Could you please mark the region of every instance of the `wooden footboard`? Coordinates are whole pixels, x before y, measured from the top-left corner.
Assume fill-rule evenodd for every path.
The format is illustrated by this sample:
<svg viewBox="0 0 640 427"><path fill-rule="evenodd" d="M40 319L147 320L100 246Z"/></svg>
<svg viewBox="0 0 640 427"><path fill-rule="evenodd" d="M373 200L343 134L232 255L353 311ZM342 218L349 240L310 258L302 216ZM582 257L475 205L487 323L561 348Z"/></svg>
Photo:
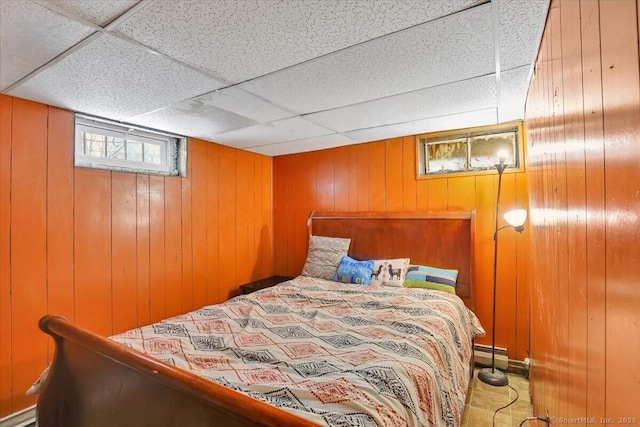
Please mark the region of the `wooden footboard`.
<svg viewBox="0 0 640 427"><path fill-rule="evenodd" d="M50 315L40 319L39 328L54 338L56 346L55 356L37 406L37 418L39 427L64 427L127 426L137 427L190 426L310 426L315 424L285 411L161 362L109 340L72 325L60 316Z"/></svg>

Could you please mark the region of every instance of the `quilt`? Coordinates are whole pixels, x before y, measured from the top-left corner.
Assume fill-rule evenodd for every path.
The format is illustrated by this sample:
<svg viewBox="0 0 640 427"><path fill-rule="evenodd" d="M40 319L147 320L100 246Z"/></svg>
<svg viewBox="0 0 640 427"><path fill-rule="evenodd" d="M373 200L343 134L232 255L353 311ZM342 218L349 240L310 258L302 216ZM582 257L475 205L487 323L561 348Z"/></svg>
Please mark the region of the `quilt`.
<svg viewBox="0 0 640 427"><path fill-rule="evenodd" d="M230 300L111 337L115 341L220 384L323 425L336 426L460 426L469 378L469 362L472 355L471 338L485 333L476 317L457 296L444 292L420 289L347 285L301 276L291 281Z"/></svg>

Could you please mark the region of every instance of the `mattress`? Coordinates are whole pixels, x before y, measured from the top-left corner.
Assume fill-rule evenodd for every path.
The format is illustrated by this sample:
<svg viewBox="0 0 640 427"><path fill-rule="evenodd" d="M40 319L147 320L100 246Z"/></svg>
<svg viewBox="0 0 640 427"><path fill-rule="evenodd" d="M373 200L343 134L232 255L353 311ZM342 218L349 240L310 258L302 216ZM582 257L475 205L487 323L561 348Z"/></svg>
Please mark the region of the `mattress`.
<svg viewBox="0 0 640 427"><path fill-rule="evenodd" d="M354 286L301 276L292 280L267 289L234 298L222 304L207 306L195 311L111 337L119 343L210 380L323 425L338 426L459 426L461 420L469 378L469 362L472 355L471 338L485 333L476 317L456 295L438 291L397 287Z"/></svg>

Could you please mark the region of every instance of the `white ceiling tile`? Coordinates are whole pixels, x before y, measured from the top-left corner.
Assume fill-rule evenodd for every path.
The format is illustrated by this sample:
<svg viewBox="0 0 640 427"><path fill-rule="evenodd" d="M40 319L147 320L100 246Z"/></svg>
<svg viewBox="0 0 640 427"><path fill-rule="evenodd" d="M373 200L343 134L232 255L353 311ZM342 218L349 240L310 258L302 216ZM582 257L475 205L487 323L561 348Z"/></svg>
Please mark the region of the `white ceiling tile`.
<svg viewBox="0 0 640 427"><path fill-rule="evenodd" d="M303 116L309 120L339 132L373 127L383 125L407 122L431 117L448 115L468 111L480 110L497 106L497 100L495 86L495 75L489 75L479 78L466 80L395 96L388 97L350 106L325 111Z"/></svg>
<svg viewBox="0 0 640 427"><path fill-rule="evenodd" d="M495 72L495 67L490 5L487 4L423 25L366 43L244 83L240 87L300 114L320 111L470 78Z"/></svg>
<svg viewBox="0 0 640 427"><path fill-rule="evenodd" d="M498 4L500 20L500 61L501 71L532 63L536 58L546 19L547 12L549 5L549 0L499 0Z"/></svg>
<svg viewBox="0 0 640 427"><path fill-rule="evenodd" d="M174 104L169 107L134 117L126 118L125 122L163 130L208 140L214 140L216 134L294 116L292 114L272 105L256 96L248 93L236 87L229 87Z"/></svg>
<svg viewBox="0 0 640 427"><path fill-rule="evenodd" d="M353 144L353 140L345 136L338 134L332 134L330 135L321 136L311 138L272 144L263 145L254 147L248 147L247 150L253 152L270 156L274 156L286 154L312 151Z"/></svg>
<svg viewBox="0 0 640 427"><path fill-rule="evenodd" d="M149 112L218 88L220 83L153 53L112 36L104 35L11 91L10 95L25 98L60 107L117 120Z"/></svg>
<svg viewBox="0 0 640 427"><path fill-rule="evenodd" d="M10 1L0 1L0 90L3 90L93 33L92 29L63 16L57 14L31 1L23 0L14 0Z"/></svg>
<svg viewBox="0 0 640 427"><path fill-rule="evenodd" d="M268 143L273 143L289 141L314 137L330 134L334 132L298 117L295 117L265 124L261 124L241 129L223 133L214 136L211 140L224 145L229 145L238 148L242 148L251 147Z"/></svg>
<svg viewBox="0 0 640 427"><path fill-rule="evenodd" d="M277 107L266 101L235 86L218 90L195 99L207 105L212 105L246 117L261 123L282 119L294 116L292 113Z"/></svg>
<svg viewBox="0 0 640 427"><path fill-rule="evenodd" d="M92 0L48 0L45 2L59 7L81 18L100 26L103 26L114 20L139 2L141 0L102 0L98 1Z"/></svg>
<svg viewBox="0 0 640 427"><path fill-rule="evenodd" d="M406 1L386 0L219 0L215 2L199 0L157 1L120 25L117 30L145 45L235 83L259 76L390 33L444 16L478 3L478 0L433 1L413 0Z"/></svg>
<svg viewBox="0 0 640 427"><path fill-rule="evenodd" d="M424 133L463 128L496 124L496 108L490 108L484 110L474 111L440 117L436 117L404 123L346 132L345 134L355 142L367 142L408 135L414 135Z"/></svg>
<svg viewBox="0 0 640 427"><path fill-rule="evenodd" d="M501 123L511 121L524 119L524 110L525 102L529 85L529 75L531 71L531 66L527 65L522 67L502 72L501 77L500 96L498 108L498 121Z"/></svg>
<svg viewBox="0 0 640 427"><path fill-rule="evenodd" d="M206 140L212 140L216 134L255 125L255 121L220 108L211 105L192 103L180 103L175 106L162 109L149 113L124 119L123 121L129 123Z"/></svg>

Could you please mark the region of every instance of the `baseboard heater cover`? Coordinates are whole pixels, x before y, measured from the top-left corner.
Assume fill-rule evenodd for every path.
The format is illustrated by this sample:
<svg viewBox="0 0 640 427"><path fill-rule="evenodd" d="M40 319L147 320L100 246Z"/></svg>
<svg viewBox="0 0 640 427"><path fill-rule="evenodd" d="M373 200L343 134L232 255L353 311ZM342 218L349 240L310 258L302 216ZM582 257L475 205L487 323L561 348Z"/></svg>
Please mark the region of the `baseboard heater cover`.
<svg viewBox="0 0 640 427"><path fill-rule="evenodd" d="M474 350L475 363L480 366L488 367L492 365L492 350L491 346L475 344L475 352ZM509 360L507 354L507 349L503 348L495 347L495 366L499 369L505 371L509 368Z"/></svg>
<svg viewBox="0 0 640 427"><path fill-rule="evenodd" d="M35 425L36 417L36 409L35 405L20 411L12 414L0 419L0 427L25 427Z"/></svg>

